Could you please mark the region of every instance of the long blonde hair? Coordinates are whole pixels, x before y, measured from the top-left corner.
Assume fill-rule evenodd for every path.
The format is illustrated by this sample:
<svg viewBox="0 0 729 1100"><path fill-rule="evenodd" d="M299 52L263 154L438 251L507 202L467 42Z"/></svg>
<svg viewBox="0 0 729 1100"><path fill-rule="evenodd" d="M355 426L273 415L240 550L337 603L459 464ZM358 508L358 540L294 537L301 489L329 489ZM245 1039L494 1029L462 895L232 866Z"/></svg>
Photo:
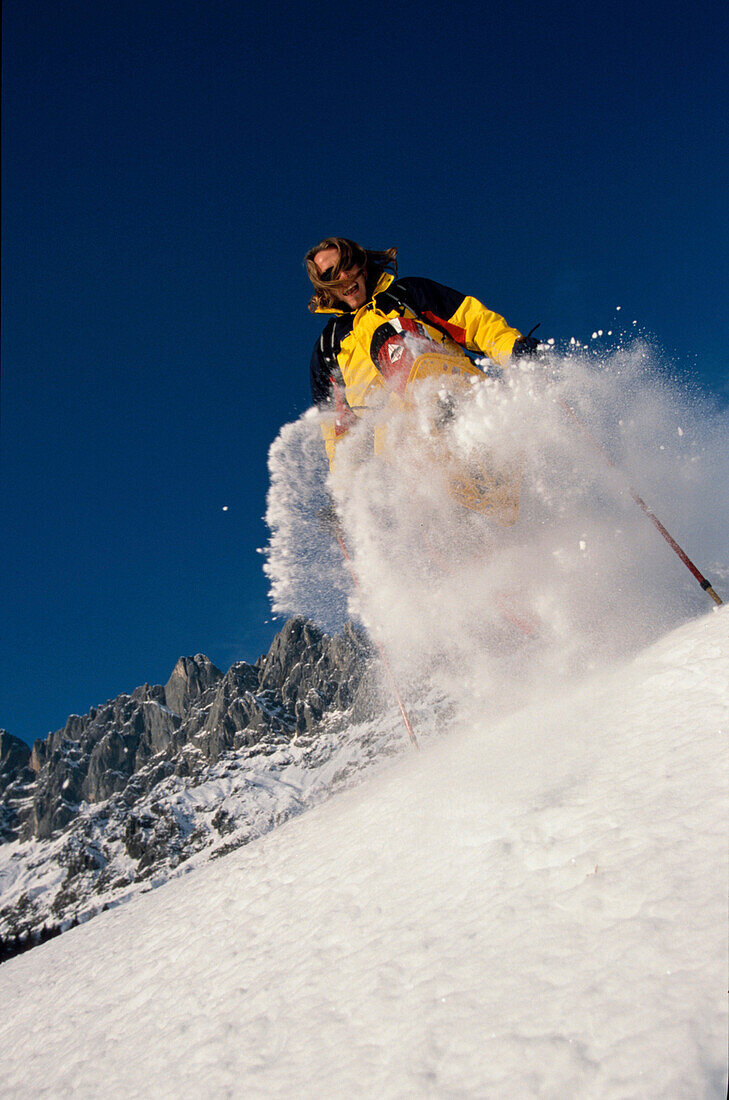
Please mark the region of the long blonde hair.
<svg viewBox="0 0 729 1100"><path fill-rule="evenodd" d="M393 247L383 251L370 250L347 238L331 237L325 239L307 252L304 262L308 276L315 289L308 307L311 312L315 312L319 308L330 308L339 304L333 292L337 287L345 285L348 280L340 277L341 273L355 267L365 267L368 291L372 289L383 272L388 270L397 275L397 248ZM337 251L338 257L327 280L323 280L313 258L320 252L332 248Z"/></svg>

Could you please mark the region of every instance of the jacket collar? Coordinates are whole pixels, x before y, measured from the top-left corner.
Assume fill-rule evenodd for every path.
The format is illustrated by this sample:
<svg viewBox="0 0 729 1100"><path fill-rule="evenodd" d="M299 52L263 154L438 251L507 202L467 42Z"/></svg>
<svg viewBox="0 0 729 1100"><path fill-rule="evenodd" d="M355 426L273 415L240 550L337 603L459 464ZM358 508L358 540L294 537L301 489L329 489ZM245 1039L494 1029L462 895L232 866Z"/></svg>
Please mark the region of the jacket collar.
<svg viewBox="0 0 729 1100"><path fill-rule="evenodd" d="M383 272L369 296L366 303L361 308L365 308L371 302L375 295L388 288L395 279L394 275L387 272ZM317 307L314 312L324 314L329 314L339 316L354 314L359 311L338 307Z"/></svg>

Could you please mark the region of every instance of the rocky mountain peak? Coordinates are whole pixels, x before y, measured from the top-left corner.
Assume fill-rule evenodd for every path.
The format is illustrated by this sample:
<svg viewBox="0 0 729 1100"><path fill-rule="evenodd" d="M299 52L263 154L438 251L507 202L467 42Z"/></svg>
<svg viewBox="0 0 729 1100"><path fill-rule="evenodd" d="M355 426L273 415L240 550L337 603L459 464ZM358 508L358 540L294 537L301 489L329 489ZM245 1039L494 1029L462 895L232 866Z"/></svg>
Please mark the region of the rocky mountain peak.
<svg viewBox="0 0 729 1100"><path fill-rule="evenodd" d="M33 748L4 731L0 734L0 839L48 840L68 831L88 810L120 795L128 808L171 775L186 778L216 763L225 754L265 742L273 745L288 744L302 733L313 734L327 713L346 710L354 701L369 655L363 636L352 627L331 638L305 619L291 619L273 640L269 653L253 665L238 661L224 674L203 654L179 657L165 686L147 684L91 709L85 716L71 715L63 728L34 743Z"/></svg>
<svg viewBox="0 0 729 1100"><path fill-rule="evenodd" d="M0 777L8 776L28 766L30 758L30 750L26 743L0 728Z"/></svg>
<svg viewBox="0 0 729 1100"><path fill-rule="evenodd" d="M365 634L349 623L339 635L329 635L301 617L286 622L266 654L253 664L235 662L224 675L204 654L179 658L165 686L145 684L67 720L64 727L29 746L0 730L0 962L4 937L37 936L65 927L174 874L179 865L193 856L215 858L250 840L321 798L323 790L337 789L401 739L401 733L372 722L381 705L380 681ZM356 765L349 742L354 727L358 745Z"/></svg>
<svg viewBox="0 0 729 1100"><path fill-rule="evenodd" d="M186 717L190 709L203 695L211 687L223 678L223 673L204 655L198 654L193 657L180 657L164 689L165 705L175 714L181 717Z"/></svg>
<svg viewBox="0 0 729 1100"><path fill-rule="evenodd" d="M224 675L204 654L179 658L165 686L145 684L69 719L63 728L35 742L31 756L26 744L4 731L0 732L0 960L21 949L173 876L185 860L216 858L249 841L348 783L403 740L398 725L380 725L381 683L365 634L349 623L339 635L329 635L299 617L286 623L265 655L254 663L235 662Z"/></svg>

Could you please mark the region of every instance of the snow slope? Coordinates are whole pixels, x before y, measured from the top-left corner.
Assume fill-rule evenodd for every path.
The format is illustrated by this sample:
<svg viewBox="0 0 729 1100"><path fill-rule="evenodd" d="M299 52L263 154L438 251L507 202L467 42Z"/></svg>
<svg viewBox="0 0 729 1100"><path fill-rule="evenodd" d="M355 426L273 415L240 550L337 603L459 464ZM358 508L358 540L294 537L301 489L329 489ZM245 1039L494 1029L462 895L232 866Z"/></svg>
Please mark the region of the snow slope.
<svg viewBox="0 0 729 1100"><path fill-rule="evenodd" d="M681 627L620 668L604 669L494 722L476 709L450 730L432 731L426 749L386 763L371 780L328 801L246 846L1 966L0 1091L4 1097L440 1097L723 1098L726 1087L727 778L726 737L729 726L729 616L724 609Z"/></svg>

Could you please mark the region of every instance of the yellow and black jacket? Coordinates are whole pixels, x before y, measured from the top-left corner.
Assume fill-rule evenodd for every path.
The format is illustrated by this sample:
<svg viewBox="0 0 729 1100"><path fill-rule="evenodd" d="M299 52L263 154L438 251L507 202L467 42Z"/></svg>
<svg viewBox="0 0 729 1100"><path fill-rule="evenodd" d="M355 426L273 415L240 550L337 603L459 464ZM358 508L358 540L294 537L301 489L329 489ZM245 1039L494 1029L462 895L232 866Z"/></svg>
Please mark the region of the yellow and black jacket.
<svg viewBox="0 0 729 1100"><path fill-rule="evenodd" d="M359 416L376 401L386 383L383 367L382 349L397 330L415 324L422 334L449 352L465 349L485 355L499 365L508 360L519 332L507 324L503 317L489 310L476 299L425 278L409 277L396 280L392 274L383 273L371 291L367 302L356 311L331 308L316 311L333 315L314 348L310 372L313 402L320 408L331 411L332 415L324 420L322 428L329 460L333 461L336 441L344 435Z"/></svg>

